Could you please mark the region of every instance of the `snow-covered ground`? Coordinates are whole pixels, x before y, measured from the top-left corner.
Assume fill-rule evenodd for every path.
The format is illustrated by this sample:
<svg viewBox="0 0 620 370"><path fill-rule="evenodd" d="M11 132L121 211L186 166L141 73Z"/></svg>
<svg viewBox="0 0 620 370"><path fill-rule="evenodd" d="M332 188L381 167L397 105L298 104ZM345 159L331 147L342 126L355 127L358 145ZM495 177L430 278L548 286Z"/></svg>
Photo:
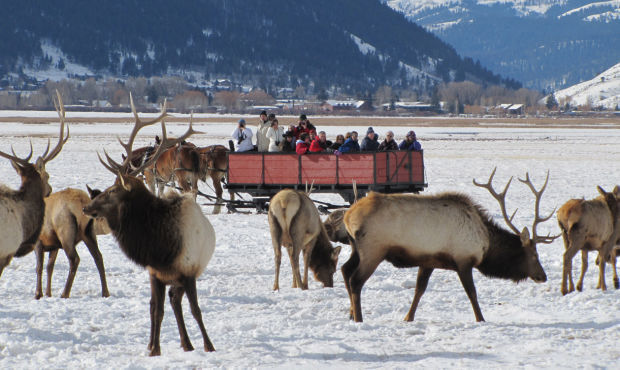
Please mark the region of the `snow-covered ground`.
<svg viewBox="0 0 620 370"><path fill-rule="evenodd" d="M364 286L362 301L365 323L349 322L347 294L339 270L335 275L335 288L324 289L312 279L308 292L290 288L291 272L288 259L283 259L280 292L271 291L274 276L273 255L266 214L210 215L211 207L203 207L218 234L214 257L198 282L199 301L206 326L217 352L203 353L200 333L184 300L184 308L189 334L197 350L188 354L181 350L175 319L167 303L162 328L162 357L150 358L146 349L149 332L149 274L126 259L111 236L98 237L104 258L111 297L102 299L96 267L83 244L78 247L81 261L70 299L59 299L69 269L63 253L57 260L53 285L53 297L34 301L35 255L13 260L0 279L0 368L252 368L400 368L423 367L505 368L524 367L534 368L617 367L620 359L620 290L597 291L593 254L583 292L562 296L560 290L563 245L561 240L537 248L549 280L542 285L529 281L518 284L484 277L476 271L474 277L482 311L487 321L476 324L469 301L454 271L435 271L412 324L402 321L412 301L417 269L397 269L384 262ZM502 222L498 205L486 191L472 185L472 177L485 182L495 165L497 169L495 188L502 188L510 176L524 177L527 170L538 187L550 169L549 186L542 199L541 211L544 215L573 197L595 197L597 184L609 189L620 182L620 130L607 129L572 129L431 127L415 129L424 149L429 194L449 190L470 194ZM54 190L88 185L103 188L111 184L114 177L97 162L96 151L121 152L114 135L126 136L131 127L121 124L74 124L63 152L47 166ZM0 150L9 151L11 143L19 154L27 153L30 138L38 154L43 150L47 137L56 138L56 125L0 124ZM533 214L533 197L526 185L513 180L506 204L510 211L519 208L514 222L518 227L531 226ZM199 124L196 128L209 133L192 139L201 146L225 141L235 124ZM15 188L20 182L7 160L0 160L0 175L4 184ZM539 227L539 234L560 232L554 218ZM135 145L145 145L157 130L148 128ZM169 124L169 130L178 134L186 128L179 124ZM331 137L350 128L327 127ZM341 203L337 195L323 195L316 198ZM344 246L339 266L347 260L350 248ZM411 128L393 127L398 138ZM580 267L579 258L575 258L575 271ZM200 190L211 192L204 183ZM609 268L606 282L611 286ZM387 128L377 129L381 135Z"/></svg>

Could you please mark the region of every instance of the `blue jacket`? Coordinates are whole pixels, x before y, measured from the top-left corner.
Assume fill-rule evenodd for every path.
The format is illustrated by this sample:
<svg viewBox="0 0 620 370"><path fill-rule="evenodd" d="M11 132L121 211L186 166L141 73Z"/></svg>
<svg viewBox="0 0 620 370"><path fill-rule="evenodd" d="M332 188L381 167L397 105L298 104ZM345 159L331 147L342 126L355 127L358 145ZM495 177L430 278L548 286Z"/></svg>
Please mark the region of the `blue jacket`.
<svg viewBox="0 0 620 370"><path fill-rule="evenodd" d="M355 141L350 138L343 143L338 150L339 152L343 153L358 152L360 151L360 147L357 141Z"/></svg>
<svg viewBox="0 0 620 370"><path fill-rule="evenodd" d="M415 140L410 144L408 144L406 140L404 140L400 143L399 147L399 151L400 150L419 151L422 150L421 144L416 140Z"/></svg>

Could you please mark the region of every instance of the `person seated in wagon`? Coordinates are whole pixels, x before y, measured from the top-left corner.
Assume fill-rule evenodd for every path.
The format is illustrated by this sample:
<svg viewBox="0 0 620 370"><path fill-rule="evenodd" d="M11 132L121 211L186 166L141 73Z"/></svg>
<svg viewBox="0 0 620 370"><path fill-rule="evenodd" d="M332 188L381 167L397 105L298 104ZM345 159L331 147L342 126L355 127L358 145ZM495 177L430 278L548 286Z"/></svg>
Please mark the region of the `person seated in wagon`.
<svg viewBox="0 0 620 370"><path fill-rule="evenodd" d="M238 126L232 133L232 138L237 141L237 152L242 152L255 150L252 141L253 132L250 128L246 127L246 123L244 119L240 119L238 122Z"/></svg>
<svg viewBox="0 0 620 370"><path fill-rule="evenodd" d="M415 151L419 151L422 150L421 144L416 140L416 136L415 132L412 130L407 133L405 140L404 140L400 143L399 148L401 150Z"/></svg>

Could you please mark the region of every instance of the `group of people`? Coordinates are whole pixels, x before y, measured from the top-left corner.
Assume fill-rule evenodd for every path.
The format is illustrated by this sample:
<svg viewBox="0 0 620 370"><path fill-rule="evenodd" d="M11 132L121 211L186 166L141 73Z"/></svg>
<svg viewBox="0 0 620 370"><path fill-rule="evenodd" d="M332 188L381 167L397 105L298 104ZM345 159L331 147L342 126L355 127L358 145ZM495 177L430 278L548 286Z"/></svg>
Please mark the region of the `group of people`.
<svg viewBox="0 0 620 370"><path fill-rule="evenodd" d="M422 150L421 144L417 141L415 131L410 131L406 134L405 138L400 144L396 143L393 131L387 131L385 139L379 143L379 136L372 127L368 128L360 145L358 141L358 135L356 131L347 132L346 135L338 134L334 142L328 140L325 131L317 131L315 126L310 122L305 114L301 114L297 125L291 124L286 131L280 125L274 113L268 115L266 111L262 111L257 129L255 146L252 141L253 133L252 129L248 127L244 119L239 119L237 128L232 132L232 137L236 142L236 151L240 152L256 150L262 152L287 152L301 154L320 152L329 152L337 154L365 151L412 150L418 151Z"/></svg>

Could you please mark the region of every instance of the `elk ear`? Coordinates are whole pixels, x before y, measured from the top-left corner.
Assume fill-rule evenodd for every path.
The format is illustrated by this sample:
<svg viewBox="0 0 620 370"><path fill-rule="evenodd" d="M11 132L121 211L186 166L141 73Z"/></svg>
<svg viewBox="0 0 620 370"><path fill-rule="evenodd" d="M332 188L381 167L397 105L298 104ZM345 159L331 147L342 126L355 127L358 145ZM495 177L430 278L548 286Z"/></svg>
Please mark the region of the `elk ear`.
<svg viewBox="0 0 620 370"><path fill-rule="evenodd" d="M604 196L608 195L607 194L607 193L601 186L597 186L597 189L600 194Z"/></svg>
<svg viewBox="0 0 620 370"><path fill-rule="evenodd" d="M12 166L18 174L21 174L21 168L17 163L12 160L10 162Z"/></svg>
<svg viewBox="0 0 620 370"><path fill-rule="evenodd" d="M616 196L620 196L620 187L617 185L616 185L613 190L613 192Z"/></svg>
<svg viewBox="0 0 620 370"><path fill-rule="evenodd" d="M45 168L45 163L41 157L38 157L35 163L35 167L39 170Z"/></svg>
<svg viewBox="0 0 620 370"><path fill-rule="evenodd" d="M524 227L520 235L520 239L523 246L526 246L530 244L530 234L528 229L526 228L528 227Z"/></svg>
<svg viewBox="0 0 620 370"><path fill-rule="evenodd" d="M92 197L93 190L90 188L88 184L86 184L86 188L88 192L91 196Z"/></svg>
<svg viewBox="0 0 620 370"><path fill-rule="evenodd" d="M331 257L334 262L337 262L339 254L340 254L341 250L341 246L338 246L332 250Z"/></svg>

